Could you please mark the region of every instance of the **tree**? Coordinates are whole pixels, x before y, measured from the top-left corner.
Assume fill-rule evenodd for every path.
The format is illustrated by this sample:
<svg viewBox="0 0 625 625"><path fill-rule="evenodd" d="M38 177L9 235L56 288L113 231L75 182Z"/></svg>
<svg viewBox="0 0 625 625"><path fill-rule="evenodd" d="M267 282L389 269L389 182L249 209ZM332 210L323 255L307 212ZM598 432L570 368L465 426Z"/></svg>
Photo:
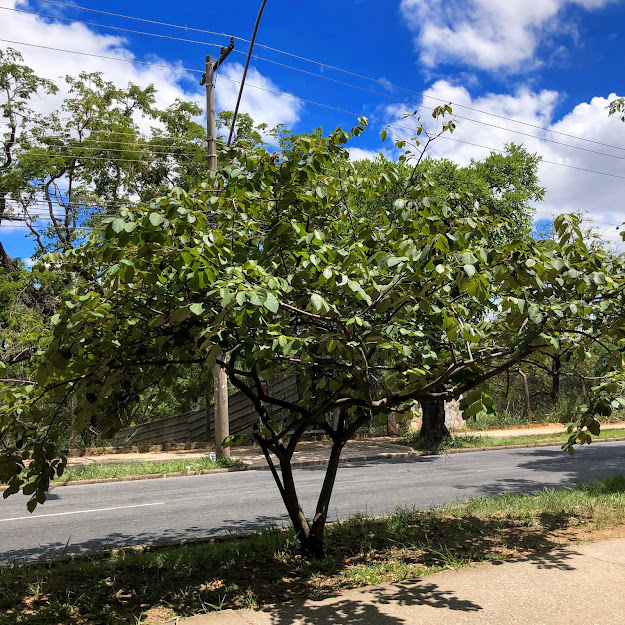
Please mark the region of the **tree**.
<svg viewBox="0 0 625 625"><path fill-rule="evenodd" d="M19 147L25 126L36 120L34 113L28 106L27 102L34 95L39 92L50 94L55 93L57 89L54 84L50 81L37 77L31 69L20 64L22 57L16 50L9 48L5 51L0 50L0 91L4 99L0 104L0 109L5 126L2 132L2 155L0 163L0 225L9 215L8 195L20 184L14 168L15 152ZM9 271L16 269L0 240L0 267Z"/></svg>
<svg viewBox="0 0 625 625"><path fill-rule="evenodd" d="M322 144L302 136L288 157L276 161L263 149L230 152L227 165L209 174L208 180L189 193L179 188L146 207L125 210L82 248L47 257L68 272L89 273L92 279L71 289L54 320L54 336L39 365L32 388L4 388L0 425L5 447L1 455L0 478L10 485L5 497L23 485L30 510L44 499L50 478L63 471L65 462L54 441L59 435L55 414L42 418L39 403L55 398L60 407L71 396L78 397L73 428L80 429L94 413L104 415L111 431L121 426L115 406L133 389L171 382L177 366L198 364L210 370L220 352L231 383L250 398L263 424L253 435L264 452L305 555L323 554L323 534L341 450L360 427L413 401L465 397L466 415L493 405L480 386L539 350L557 349L563 340L577 340L580 353L601 336L610 336L620 351L624 347L625 262L586 245L574 217L560 217L555 221L556 240L537 240L527 231L510 234L517 224L482 210L461 216L449 203L464 195L458 188L444 198L433 198L427 173L419 174L403 195L373 215L356 216L356 208L395 181L360 176L345 156L345 142L365 128L364 119L350 133L337 129ZM314 515L309 521L300 506L291 466L292 455L305 430L322 427L332 441L331 454ZM589 440L599 427L596 417L621 404L622 352L611 354L610 375L598 385L566 447ZM300 400L288 401L273 396L262 381L293 372L297 376ZM232 436L223 445L237 443Z"/></svg>
<svg viewBox="0 0 625 625"><path fill-rule="evenodd" d="M621 121L625 122L625 97L620 97L622 98L617 98L609 103L608 107L607 107L609 115L619 115Z"/></svg>
<svg viewBox="0 0 625 625"><path fill-rule="evenodd" d="M472 160L469 166L462 167L446 159L436 159L428 158L424 148L436 137L428 134L426 144L411 145L418 153L417 161L420 176L425 176L430 186L429 194L435 203L448 203L450 210L459 217L473 214L477 207L488 212L493 217L508 218L512 227L505 233L494 231L490 234L492 244L504 241L496 238L504 236L510 239L532 226L534 210L532 203L542 200L545 190L539 183L537 170L541 158L516 144L507 144L504 153L493 152L483 161ZM415 167L408 158L394 164L382 155L372 161L361 161L356 164L356 170L362 174L379 177L387 176L392 171L396 177L395 181L387 186L386 192L373 197L360 207L360 214L368 214L379 210L407 192L407 188L414 182ZM431 397L420 402L423 417L420 437L426 444L435 446L450 435L445 423L445 401ZM472 309L474 315L482 314L474 305ZM461 195L455 192L462 190Z"/></svg>

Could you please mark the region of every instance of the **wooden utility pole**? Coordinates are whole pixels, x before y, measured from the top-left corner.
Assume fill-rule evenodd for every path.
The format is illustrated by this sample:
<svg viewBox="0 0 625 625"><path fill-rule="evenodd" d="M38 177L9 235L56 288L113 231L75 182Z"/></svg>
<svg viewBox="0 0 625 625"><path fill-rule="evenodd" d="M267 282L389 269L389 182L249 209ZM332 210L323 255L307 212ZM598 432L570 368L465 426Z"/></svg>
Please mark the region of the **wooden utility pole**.
<svg viewBox="0 0 625 625"><path fill-rule="evenodd" d="M214 62L212 56L207 56L205 73L200 84L206 84L206 105L207 127L208 161L208 167L211 171L217 168L217 144L214 77L215 72L234 47L234 38L232 38L229 47L221 47L221 54L218 60ZM230 447L222 448L222 442L229 434L228 388L226 371L216 363L213 369L213 396L216 450L217 457L230 457ZM207 403L206 407L207 419L207 430L210 435L210 405L208 401L209 392L207 387ZM217 357L221 357L221 352Z"/></svg>

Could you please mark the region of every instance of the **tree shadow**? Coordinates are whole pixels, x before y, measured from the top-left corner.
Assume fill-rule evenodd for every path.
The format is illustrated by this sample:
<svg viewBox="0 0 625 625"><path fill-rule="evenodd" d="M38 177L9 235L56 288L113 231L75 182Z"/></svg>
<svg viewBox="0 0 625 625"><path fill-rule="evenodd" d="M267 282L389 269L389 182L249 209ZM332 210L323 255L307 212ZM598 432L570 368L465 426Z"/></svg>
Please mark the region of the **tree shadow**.
<svg viewBox="0 0 625 625"><path fill-rule="evenodd" d="M0 563L4 565L23 562L44 561L59 558L89 555L96 555L101 552L130 547L140 547L157 548L175 544L206 540L229 539L245 538L248 533L279 529L285 521L285 516L258 516L249 520L226 519L222 525L217 525L210 528L194 526L178 529L166 529L159 533L139 532L128 533L114 532L98 537L91 537L82 541L72 541L71 535L67 542L52 541L25 548L6 549L0 556Z"/></svg>
<svg viewBox="0 0 625 625"><path fill-rule="evenodd" d="M569 487L618 475L625 473L625 445L617 443L603 443L593 446L578 447L574 456L567 455L558 447L549 447L483 452L488 454L497 453L508 453L516 457L515 463L518 477L496 479L479 487L479 495L489 497L504 493L530 494L548 488L558 488ZM458 490L469 490L472 486L455 485Z"/></svg>
<svg viewBox="0 0 625 625"><path fill-rule="evenodd" d="M422 577L424 571L452 568L471 562L527 556L539 567L567 568L570 552L560 551L561 545L549 532L549 527L565 528L571 519L566 515L529 523L525 519L508 517L479 518L474 516L452 517L436 511L399 513L391 519L358 518L335 524L328 529L326 559L311 562L301 559L292 532L273 530L246 536L230 536L176 545L163 544L140 550L133 549L53 560L16 567L7 588L14 614L22 614L21 625L34 625L54 620L69 625L100 622L102 608L108 610L108 622L135 622L149 609L166 607L183 616L222 607L245 607L250 597L260 605L292 602L298 606L305 623L403 625L404 621L390 616L393 605L423 605L460 611L479 611L480 606L443 590ZM408 581L392 586L370 586L374 599L349 600L337 593L361 584L394 582L398 570ZM273 610L275 625L288 624L293 613L280 605ZM200 528L193 527L164 534L168 542L187 538ZM163 535L136 534L131 539L142 544L157 542ZM99 538L103 545L128 539L127 535L113 534ZM328 603L301 603L306 599L329 599ZM32 579L38 580L39 593L32 596ZM0 601L0 621L6 616Z"/></svg>
<svg viewBox="0 0 625 625"><path fill-rule="evenodd" d="M383 606L392 608L425 606L456 611L475 612L482 610L481 606L469 600L459 599L450 591L443 590L433 583L425 583L421 578L383 587L374 587L366 590L367 596L360 599L345 599L339 595L321 603L311 602L273 606L269 611L272 625L291 625L295 619L299 619L303 625L342 625L346 623L353 625L398 625L411 623L405 619L387 614Z"/></svg>

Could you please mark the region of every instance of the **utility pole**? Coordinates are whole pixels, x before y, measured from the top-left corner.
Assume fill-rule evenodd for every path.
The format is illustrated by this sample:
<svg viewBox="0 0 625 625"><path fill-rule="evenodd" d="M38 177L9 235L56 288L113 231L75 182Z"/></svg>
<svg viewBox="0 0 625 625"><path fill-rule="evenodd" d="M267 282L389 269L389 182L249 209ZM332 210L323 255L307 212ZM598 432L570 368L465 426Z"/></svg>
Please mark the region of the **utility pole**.
<svg viewBox="0 0 625 625"><path fill-rule="evenodd" d="M200 84L206 86L206 106L208 157L208 170L215 170L217 166L217 144L214 73L234 48L234 38L231 38L229 46L220 48L221 55L215 63L211 55L206 57L206 68ZM216 453L216 457L230 457L230 447L225 448L220 445L229 434L229 422L227 372L219 365L215 364L213 371L213 395ZM210 405L208 401L209 392L207 387L207 403L206 407L207 425L207 431L210 436ZM218 358L222 355L220 351Z"/></svg>

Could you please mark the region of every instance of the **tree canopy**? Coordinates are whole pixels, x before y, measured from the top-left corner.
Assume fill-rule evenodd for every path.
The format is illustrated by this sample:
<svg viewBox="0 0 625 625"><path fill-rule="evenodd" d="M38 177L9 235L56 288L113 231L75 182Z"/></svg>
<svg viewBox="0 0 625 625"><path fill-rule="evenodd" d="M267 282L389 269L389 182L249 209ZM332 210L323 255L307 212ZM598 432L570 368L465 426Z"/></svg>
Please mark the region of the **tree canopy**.
<svg viewBox="0 0 625 625"><path fill-rule="evenodd" d="M580 359L593 343L609 339L613 345L607 375L595 385L591 400L580 408L580 420L566 447L589 441L599 426L596 418L625 403L620 395L625 344L625 261L586 244L574 215L556 218L554 239L537 239L513 220L477 203L462 185L442 193L426 168L418 168L401 194L374 211L359 210L399 180L392 172L364 174L344 156L346 142L366 129L362 119L350 133L338 129L320 142L305 136L293 139L293 149L276 159L262 148L229 151L224 165L191 191L178 188L145 206L124 209L82 247L46 257L55 270L84 277L71 286L52 321L55 330L29 388L2 387L0 478L11 485L5 496L23 485L31 509L44 499L49 480L64 467L55 412L41 412L42 403L76 401L73 428L80 429L95 413L105 418L110 432L121 426L116 407L136 391L171 381L179 364L198 364L210 370L220 353L231 383L251 399L264 426L254 433L265 453L305 553L316 555L322 551L322 535L341 450L359 427L412 401L463 398L466 415L493 405L479 385L531 356L574 342ZM301 509L290 466L291 455L306 429L322 428L332 440L332 452L315 514L309 522ZM262 380L293 373L297 376L300 400L291 403L271 395ZM282 409L279 417L271 416L271 408Z"/></svg>

